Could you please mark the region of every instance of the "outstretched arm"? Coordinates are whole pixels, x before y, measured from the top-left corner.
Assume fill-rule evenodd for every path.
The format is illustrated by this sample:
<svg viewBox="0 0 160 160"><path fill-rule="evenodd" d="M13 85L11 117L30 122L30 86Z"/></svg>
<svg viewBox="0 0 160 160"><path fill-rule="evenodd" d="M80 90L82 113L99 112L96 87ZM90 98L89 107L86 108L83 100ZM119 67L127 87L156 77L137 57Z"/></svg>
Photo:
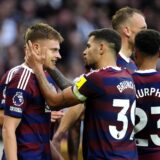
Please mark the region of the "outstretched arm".
<svg viewBox="0 0 160 160"><path fill-rule="evenodd" d="M4 110L0 110L0 126L4 125L3 124L4 114Z"/></svg>
<svg viewBox="0 0 160 160"><path fill-rule="evenodd" d="M63 90L64 89L68 87L73 85L73 82L69 80L55 67L56 68L50 69L52 68L47 68L47 70L50 75L55 81L60 88L61 89Z"/></svg>

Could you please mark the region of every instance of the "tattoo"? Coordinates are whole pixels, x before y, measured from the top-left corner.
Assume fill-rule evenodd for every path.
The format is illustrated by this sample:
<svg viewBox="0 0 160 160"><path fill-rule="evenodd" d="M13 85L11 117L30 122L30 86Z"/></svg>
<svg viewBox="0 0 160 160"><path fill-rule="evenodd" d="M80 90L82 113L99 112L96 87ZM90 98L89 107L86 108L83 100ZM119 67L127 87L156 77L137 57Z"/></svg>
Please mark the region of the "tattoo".
<svg viewBox="0 0 160 160"><path fill-rule="evenodd" d="M73 82L69 80L56 68L52 69L48 68L47 70L50 75L55 81L60 88L61 89L63 90L64 89L68 87L73 85Z"/></svg>

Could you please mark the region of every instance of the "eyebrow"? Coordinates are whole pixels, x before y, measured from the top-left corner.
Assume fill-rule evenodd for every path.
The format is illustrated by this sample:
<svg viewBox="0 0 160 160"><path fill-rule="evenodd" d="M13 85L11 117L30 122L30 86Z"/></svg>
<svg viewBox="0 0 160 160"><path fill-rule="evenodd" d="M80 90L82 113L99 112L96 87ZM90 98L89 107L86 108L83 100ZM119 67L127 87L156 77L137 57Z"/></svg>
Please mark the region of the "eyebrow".
<svg viewBox="0 0 160 160"><path fill-rule="evenodd" d="M54 47L56 48L51 48L49 49L55 51L56 50L60 50L60 48L58 47Z"/></svg>

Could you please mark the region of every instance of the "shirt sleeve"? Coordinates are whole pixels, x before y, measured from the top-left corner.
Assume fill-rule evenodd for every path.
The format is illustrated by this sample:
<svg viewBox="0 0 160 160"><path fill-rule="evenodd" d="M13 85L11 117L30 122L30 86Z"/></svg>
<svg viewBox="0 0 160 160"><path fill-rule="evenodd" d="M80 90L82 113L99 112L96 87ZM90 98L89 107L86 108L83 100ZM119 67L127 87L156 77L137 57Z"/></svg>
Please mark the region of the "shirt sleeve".
<svg viewBox="0 0 160 160"><path fill-rule="evenodd" d="M5 115L11 116L14 117L21 118L23 114L23 112L27 106L27 102L29 101L28 98L29 97L27 92L23 87L19 87L20 81L21 81L21 77L19 76L15 76L8 84L6 88L6 92L5 105ZM25 83L28 83L24 81L24 84L26 85Z"/></svg>
<svg viewBox="0 0 160 160"><path fill-rule="evenodd" d="M72 89L74 94L80 101L84 102L87 98L91 97L93 98L97 96L98 95L98 91L97 93L99 87L98 86L97 80L97 76L95 72L92 72L92 73L81 75L78 79L77 77L74 81L74 85Z"/></svg>

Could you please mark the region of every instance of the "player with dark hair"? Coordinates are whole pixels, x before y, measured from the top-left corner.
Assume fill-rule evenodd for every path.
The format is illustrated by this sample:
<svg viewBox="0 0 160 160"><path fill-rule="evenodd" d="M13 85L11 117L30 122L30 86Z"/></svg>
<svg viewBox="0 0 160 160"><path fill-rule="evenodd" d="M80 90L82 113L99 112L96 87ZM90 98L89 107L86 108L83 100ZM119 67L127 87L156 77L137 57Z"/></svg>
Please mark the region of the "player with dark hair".
<svg viewBox="0 0 160 160"><path fill-rule="evenodd" d="M120 34L122 40L122 44L121 49L118 55L117 61L117 65L120 67L129 69L132 72L136 70L137 68L134 62L131 58L133 52L135 35L140 31L146 29L147 27L143 13L139 10L134 8L128 7L124 7L120 9L113 15L112 20L112 25L115 30ZM63 117L57 130L54 135L53 142L54 143L59 142L62 136L68 129L72 127L75 122L80 121L81 116L84 112L84 108L80 109L81 107L82 106L79 107L71 108L67 111ZM68 83L61 73L56 70L50 69L49 68L49 72L54 79L56 79L56 83L62 87L66 86L66 82L68 85L72 85L72 82Z"/></svg>
<svg viewBox="0 0 160 160"><path fill-rule="evenodd" d="M135 87L132 78L130 74L127 70L122 70L116 65L117 55L120 49L121 45L121 39L119 35L116 31L109 29L99 29L101 30L96 30L90 33L86 48L83 53L84 59L86 65L94 70L79 77L76 81L73 87L69 87L65 89L60 93L56 94L55 92L49 90L49 85L45 77L43 70L43 62L45 59L45 51L41 57L34 49L30 41L27 47L27 56L26 58L28 63L33 69L36 75L40 85L41 90L47 102L53 109L62 108L58 106L63 106L68 107L80 103L85 102L86 106L85 113L83 137L83 156L84 160L90 159L94 160L101 159L110 159L115 160L120 159L137 160L137 152L134 139L132 138L135 103Z"/></svg>
<svg viewBox="0 0 160 160"><path fill-rule="evenodd" d="M2 92L3 89L3 94L1 98L1 104L4 108L5 112L2 132L4 145L4 151L3 155L2 160L15 160L19 159L28 160L51 160L50 137L50 127L51 121L50 110L48 106L46 105L45 100L42 95L37 81L34 73L32 69L24 62L23 64L13 68L6 73L2 78L0 88ZM58 32L50 26L46 24L42 23L38 23L28 28L24 36L25 44L30 40L33 44L33 48L38 51L39 55L43 51L44 45L46 49L46 58L44 64L44 68L47 64L54 67L58 59L62 57L59 55L60 44L63 40L63 39L59 32ZM45 75L50 83L50 90L55 90L55 83L49 76L45 71ZM26 46L24 49L26 53Z"/></svg>
<svg viewBox="0 0 160 160"><path fill-rule="evenodd" d="M149 30L142 31L138 33L135 39L135 60L137 65L139 69L133 74L133 78L135 83L136 89L136 96L137 100L136 111L136 117L135 134L138 151L139 160L158 160L160 156L160 127L159 123L160 119L160 105L159 107L160 101L160 72L156 71L156 66L158 59L160 56L160 34L159 32L154 30L148 29Z"/></svg>

